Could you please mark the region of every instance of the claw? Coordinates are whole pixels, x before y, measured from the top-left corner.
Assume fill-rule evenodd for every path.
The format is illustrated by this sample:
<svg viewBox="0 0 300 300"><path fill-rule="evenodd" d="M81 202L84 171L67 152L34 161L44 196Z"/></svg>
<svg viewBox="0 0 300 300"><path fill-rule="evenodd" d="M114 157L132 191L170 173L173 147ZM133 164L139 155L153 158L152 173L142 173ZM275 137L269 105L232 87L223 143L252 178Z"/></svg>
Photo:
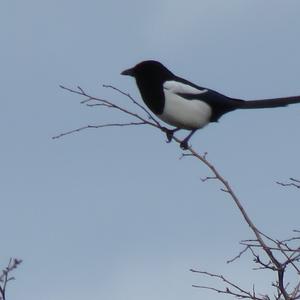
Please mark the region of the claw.
<svg viewBox="0 0 300 300"><path fill-rule="evenodd" d="M170 143L171 142L173 138L174 132L170 130L167 130L166 133L167 139L167 143Z"/></svg>
<svg viewBox="0 0 300 300"><path fill-rule="evenodd" d="M167 139L167 143L170 143L172 141L174 133L180 129L178 128L172 129L172 130L165 127L162 128L162 129L166 134Z"/></svg>
<svg viewBox="0 0 300 300"><path fill-rule="evenodd" d="M195 130L192 130L188 136L183 140L182 141L180 144L180 146L183 150L187 150L189 148L188 143L188 142L191 137L196 131L198 129L193 129Z"/></svg>
<svg viewBox="0 0 300 300"><path fill-rule="evenodd" d="M186 150L189 148L187 141L183 140L180 144L181 149Z"/></svg>

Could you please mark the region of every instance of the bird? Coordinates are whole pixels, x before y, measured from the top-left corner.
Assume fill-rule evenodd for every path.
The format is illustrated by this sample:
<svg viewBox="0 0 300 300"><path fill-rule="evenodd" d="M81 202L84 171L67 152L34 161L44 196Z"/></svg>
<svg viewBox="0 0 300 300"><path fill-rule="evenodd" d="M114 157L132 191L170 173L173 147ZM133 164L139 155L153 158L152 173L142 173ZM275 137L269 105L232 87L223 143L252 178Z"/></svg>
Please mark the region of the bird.
<svg viewBox="0 0 300 300"><path fill-rule="evenodd" d="M142 98L147 107L161 120L176 128L172 129L163 128L166 133L168 142L171 142L175 132L181 129L189 130L191 132L180 142L180 147L185 150L189 148L188 142L194 133L199 129L204 127L211 122L216 122L226 113L239 109L257 109L281 107L296 103L300 103L300 96L285 97L268 99L254 100L247 100L232 98L208 88L199 86L189 81L174 74L160 62L155 60L145 60L128 69L124 70L120 75L126 75L134 78Z"/></svg>

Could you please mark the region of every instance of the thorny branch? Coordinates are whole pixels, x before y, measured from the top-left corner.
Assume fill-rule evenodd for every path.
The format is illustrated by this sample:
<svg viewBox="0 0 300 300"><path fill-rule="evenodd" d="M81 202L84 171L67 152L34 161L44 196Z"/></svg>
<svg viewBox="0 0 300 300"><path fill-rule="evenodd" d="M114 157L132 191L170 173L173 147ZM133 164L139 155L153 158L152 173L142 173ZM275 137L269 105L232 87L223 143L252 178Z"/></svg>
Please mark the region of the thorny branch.
<svg viewBox="0 0 300 300"><path fill-rule="evenodd" d="M14 259L11 258L6 268L4 269L0 275L0 300L5 300L6 298L6 289L8 282L14 280L15 278L10 275L12 271L18 267L22 262L22 260L14 258Z"/></svg>
<svg viewBox="0 0 300 300"><path fill-rule="evenodd" d="M182 157L192 157L201 161L210 170L211 175L202 179L203 182L214 180L218 181L221 185L220 190L229 195L236 205L255 237L253 240L244 240L241 243L245 248L235 257L227 262L232 262L238 259L245 253L250 251L253 257L254 262L258 265L258 269L269 269L277 274L276 282L272 284L276 289L275 300L293 300L300 299L300 280L293 289L289 289L284 277L287 269L290 265L299 279L300 277L299 265L300 259L300 245L292 246L287 243L299 242L300 237L294 237L281 241L276 240L271 238L260 231L253 222L245 210L230 184L207 158L207 153L200 154L190 146L182 155ZM111 85L104 85L103 87L111 89L128 98L142 113L137 113L127 109L108 100L92 96L79 87L72 89L62 86L61 88L84 97L85 98L81 103L91 106L102 106L116 110L128 116L134 120L124 123L114 123L95 125L89 125L65 132L53 137L55 139L87 129L94 128L147 125L158 129L165 133L167 129L159 123L145 107L141 105L127 93ZM190 270L193 272L220 280L227 286L223 289L212 287L196 285L199 288L209 289L218 293L225 293L240 298L259 300L267 300L271 298L268 295L258 296L254 288L251 292L241 288L240 286L226 279L223 275L219 275L199 270ZM291 183L277 183L283 186L292 186L300 188L300 181L290 177ZM174 136L173 140L180 145L181 140ZM264 254L263 258L256 252L260 250ZM296 229L294 233L300 233Z"/></svg>

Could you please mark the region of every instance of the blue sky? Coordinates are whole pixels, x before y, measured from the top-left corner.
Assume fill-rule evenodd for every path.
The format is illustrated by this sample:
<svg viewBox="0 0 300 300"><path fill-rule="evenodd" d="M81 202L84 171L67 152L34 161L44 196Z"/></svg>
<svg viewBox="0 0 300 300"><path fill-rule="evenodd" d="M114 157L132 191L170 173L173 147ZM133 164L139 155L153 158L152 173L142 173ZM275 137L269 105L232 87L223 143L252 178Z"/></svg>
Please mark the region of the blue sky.
<svg viewBox="0 0 300 300"><path fill-rule="evenodd" d="M179 160L181 152L176 144L165 144L165 136L150 128L112 128L86 131L56 140L50 138L62 132L85 125L123 120L124 116L105 110L85 107L79 103L82 99L59 89L59 83L73 88L79 85L96 96L106 97L131 108L127 99L109 90L102 88L102 84L112 84L140 99L133 80L119 75L122 70L144 59L158 59L174 72L199 84L237 98L254 99L295 95L300 94L300 37L299 1L260 0L130 1L19 1L9 0L0 3L1 63L1 171L1 245L0 262L3 267L10 257L22 258L24 262L16 272L16 280L9 288L8 299L52 300L69 299L200 299L215 299L218 295L195 289L190 285L205 283L200 277L187 271L193 267L225 274L251 289L254 282L261 292L269 292L272 279L264 273L249 271L251 258L247 256L238 263L227 265L226 260L236 255L240 249L238 241L253 237L232 202L219 188L216 182L202 183L200 179L210 174L203 165L191 159ZM299 176L299 144L300 104L281 109L234 112L223 117L218 124L212 124L195 134L191 143L200 153L209 152L208 157L230 182L248 211L260 229L278 238L288 237L292 229L299 228L299 192L276 185L275 181Z"/></svg>

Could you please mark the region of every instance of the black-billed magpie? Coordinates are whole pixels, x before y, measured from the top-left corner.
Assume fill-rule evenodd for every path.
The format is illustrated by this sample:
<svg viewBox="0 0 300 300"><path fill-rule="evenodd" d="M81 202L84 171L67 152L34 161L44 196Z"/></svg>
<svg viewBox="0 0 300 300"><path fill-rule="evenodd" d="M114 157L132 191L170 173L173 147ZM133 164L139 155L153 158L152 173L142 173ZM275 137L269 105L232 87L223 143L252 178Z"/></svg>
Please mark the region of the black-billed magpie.
<svg viewBox="0 0 300 300"><path fill-rule="evenodd" d="M286 105L300 102L300 96L278 98L246 101L229 97L207 88L201 87L193 83L174 74L158 61L150 60L143 61L131 68L123 71L121 75L128 75L134 77L143 100L148 107L155 115L168 124L177 127L172 130L165 129L170 143L172 139L174 132L180 129L192 130L182 142L180 146L184 149L188 149L188 141L195 131L203 127L211 122L217 122L222 115L228 112L238 109L250 109L280 107Z"/></svg>

